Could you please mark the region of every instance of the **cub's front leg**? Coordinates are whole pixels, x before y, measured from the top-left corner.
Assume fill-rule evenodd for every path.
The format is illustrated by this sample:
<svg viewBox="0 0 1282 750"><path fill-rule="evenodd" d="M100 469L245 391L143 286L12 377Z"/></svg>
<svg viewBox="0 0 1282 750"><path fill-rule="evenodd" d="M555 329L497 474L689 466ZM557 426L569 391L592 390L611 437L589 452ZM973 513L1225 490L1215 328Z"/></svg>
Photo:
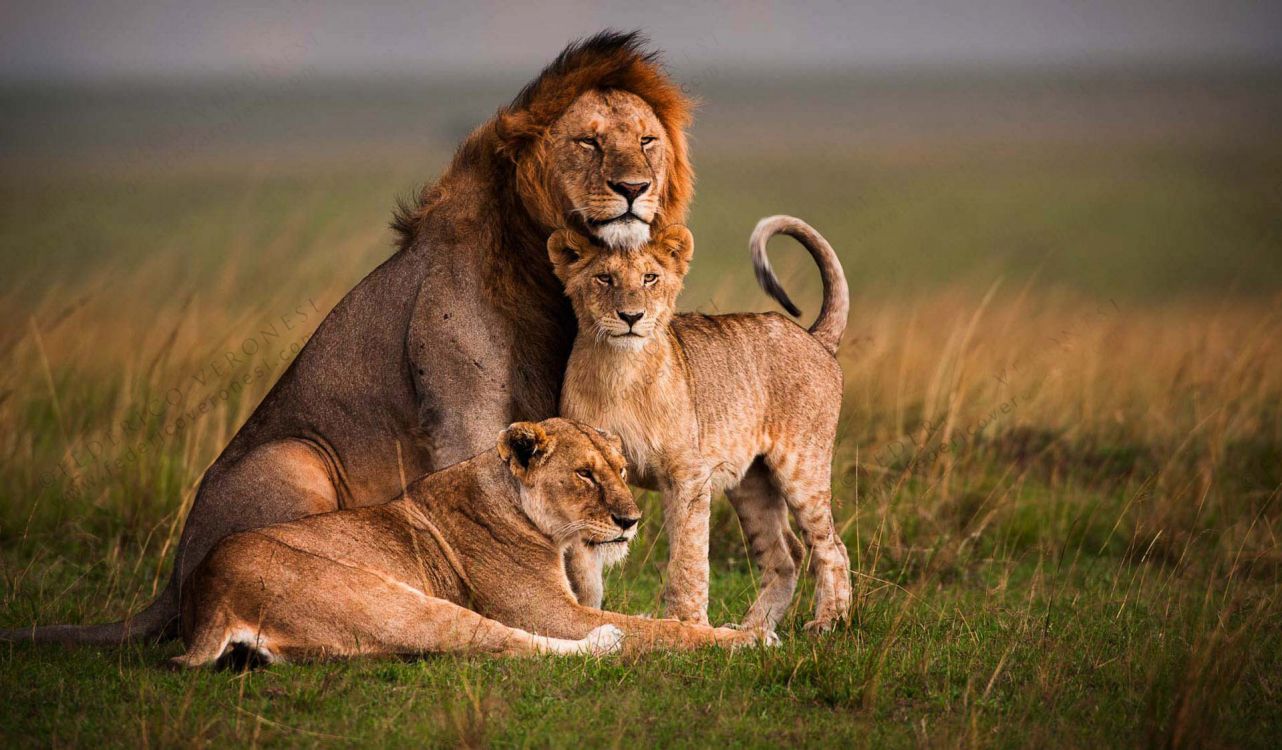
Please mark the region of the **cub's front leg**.
<svg viewBox="0 0 1282 750"><path fill-rule="evenodd" d="M664 487L663 498L665 525L668 535L670 552L664 598L666 616L690 623L708 625L709 581L709 525L711 494L710 481L704 475L681 480L677 480Z"/></svg>
<svg viewBox="0 0 1282 750"><path fill-rule="evenodd" d="M579 542L567 547L564 560L567 579L579 604L594 609L600 609L603 601L603 575L604 561L583 543Z"/></svg>

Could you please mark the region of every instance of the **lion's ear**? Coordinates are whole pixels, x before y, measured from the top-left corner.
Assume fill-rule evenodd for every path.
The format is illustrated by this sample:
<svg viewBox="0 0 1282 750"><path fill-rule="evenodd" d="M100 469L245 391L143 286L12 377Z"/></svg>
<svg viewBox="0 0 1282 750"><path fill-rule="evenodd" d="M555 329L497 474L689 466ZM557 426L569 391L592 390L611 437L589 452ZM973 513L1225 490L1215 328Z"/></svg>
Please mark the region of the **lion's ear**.
<svg viewBox="0 0 1282 750"><path fill-rule="evenodd" d="M515 475L522 477L533 464L546 458L551 452L551 440L546 431L539 424L531 422L518 422L512 424L500 434L497 447L500 458L507 462Z"/></svg>
<svg viewBox="0 0 1282 750"><path fill-rule="evenodd" d="M652 243L659 260L683 276L687 271L693 255L694 247L694 242L692 234L684 225L672 224L661 229Z"/></svg>
<svg viewBox="0 0 1282 750"><path fill-rule="evenodd" d="M496 119L496 134L499 140L499 152L505 155L514 162L518 160L527 147L540 136L541 129L528 111L519 110L503 112Z"/></svg>
<svg viewBox="0 0 1282 750"><path fill-rule="evenodd" d="M547 248L549 259L557 276L564 282L568 280L571 267L593 253L593 249L588 241L577 233L566 229L559 229L550 235L547 242Z"/></svg>

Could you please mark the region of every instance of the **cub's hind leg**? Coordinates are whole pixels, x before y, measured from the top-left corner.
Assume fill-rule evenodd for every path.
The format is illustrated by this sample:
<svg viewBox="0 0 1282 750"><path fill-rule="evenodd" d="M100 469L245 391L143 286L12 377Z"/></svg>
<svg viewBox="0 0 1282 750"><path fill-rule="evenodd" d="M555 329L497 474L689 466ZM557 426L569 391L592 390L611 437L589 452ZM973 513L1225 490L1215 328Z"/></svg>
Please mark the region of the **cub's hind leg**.
<svg viewBox="0 0 1282 750"><path fill-rule="evenodd" d="M759 593L740 627L746 630L774 630L792 601L797 581L797 570L804 556L803 546L789 527L787 506L762 462L758 459L749 470L739 485L726 493L739 518L753 560L761 575Z"/></svg>
<svg viewBox="0 0 1282 750"><path fill-rule="evenodd" d="M783 498L796 519L804 540L811 549L811 570L816 579L815 618L805 625L808 630L827 631L849 616L852 598L848 553L836 528L832 513L831 482L831 448L824 450L777 450L767 460Z"/></svg>

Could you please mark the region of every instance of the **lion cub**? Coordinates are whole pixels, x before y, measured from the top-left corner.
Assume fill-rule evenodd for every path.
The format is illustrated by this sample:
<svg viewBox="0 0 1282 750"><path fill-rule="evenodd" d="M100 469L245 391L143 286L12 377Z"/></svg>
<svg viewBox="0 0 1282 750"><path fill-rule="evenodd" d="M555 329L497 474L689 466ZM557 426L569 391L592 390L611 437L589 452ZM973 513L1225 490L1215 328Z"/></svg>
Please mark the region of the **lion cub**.
<svg viewBox="0 0 1282 750"><path fill-rule="evenodd" d="M673 314L693 250L693 237L684 226L668 226L643 249L630 252L605 251L577 233L561 229L548 239L548 254L573 306L579 326L561 394L561 414L614 432L621 437L634 483L661 491L671 551L664 601L668 615L699 623L707 623L709 515L711 494L724 489L738 515L762 578L761 589L743 624L745 628L773 630L791 603L803 550L788 526L790 509L813 552L812 569L817 578L815 616L806 628L826 630L848 615L851 599L848 556L831 514L831 458L842 393L842 372L834 356L846 323L849 306L847 283L833 249L814 229L798 219L778 215L759 222L750 243L758 280L793 315L800 314L777 282L766 255L765 242L776 233L790 234L807 248L823 272L824 299L820 316L808 332L780 314ZM566 567L575 591L599 589L599 582L581 580L600 573L586 550L574 550Z"/></svg>

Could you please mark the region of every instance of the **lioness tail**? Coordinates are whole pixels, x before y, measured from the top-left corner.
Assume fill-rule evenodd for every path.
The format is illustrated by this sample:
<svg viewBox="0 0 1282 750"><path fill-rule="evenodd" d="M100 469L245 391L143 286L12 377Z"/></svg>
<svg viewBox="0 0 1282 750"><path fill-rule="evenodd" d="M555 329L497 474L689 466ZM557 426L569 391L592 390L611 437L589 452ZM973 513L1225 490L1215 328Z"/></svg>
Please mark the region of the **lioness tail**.
<svg viewBox="0 0 1282 750"><path fill-rule="evenodd" d="M766 250L767 241L776 234L786 234L797 240L807 249L818 265L823 283L823 301L819 316L809 329L810 334L834 355L846 327L849 310L849 290L840 261L829 243L811 226L797 218L784 215L775 215L760 220L751 234L750 247L756 277L763 290L778 302L793 316L800 316L801 312L791 300L780 284L770 264Z"/></svg>
<svg viewBox="0 0 1282 750"><path fill-rule="evenodd" d="M116 623L84 626L68 625L52 625L0 630L0 642L22 642L114 645L146 639L161 639L177 635L178 614L177 593L172 581L151 604L139 613Z"/></svg>

